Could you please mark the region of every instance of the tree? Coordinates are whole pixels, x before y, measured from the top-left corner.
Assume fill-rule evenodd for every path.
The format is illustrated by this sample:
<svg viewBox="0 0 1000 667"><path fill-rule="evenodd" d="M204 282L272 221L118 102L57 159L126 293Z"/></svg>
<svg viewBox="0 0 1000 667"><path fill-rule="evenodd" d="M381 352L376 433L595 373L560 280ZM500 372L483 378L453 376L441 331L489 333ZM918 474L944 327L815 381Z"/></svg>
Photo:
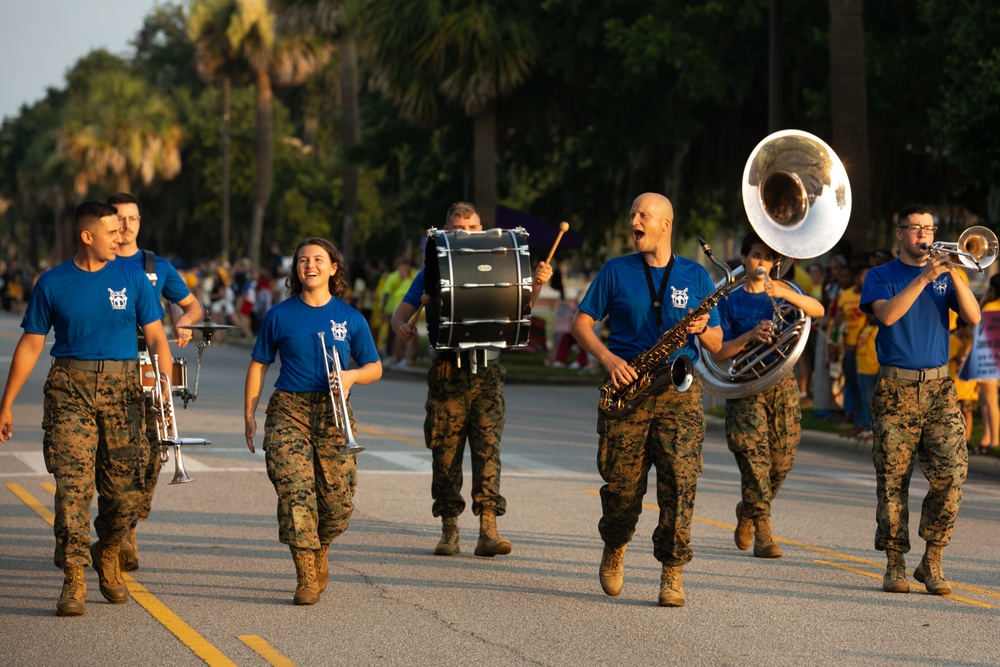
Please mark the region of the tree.
<svg viewBox="0 0 1000 667"><path fill-rule="evenodd" d="M59 135L59 152L73 164L75 175L74 186L77 195L85 195L91 186L97 185L122 192L133 192L157 179L170 180L181 171L180 150L182 134L170 103L160 94L152 90L139 78L124 72L104 72L93 77L86 95L71 96Z"/></svg>
<svg viewBox="0 0 1000 667"><path fill-rule="evenodd" d="M473 169L474 195L485 229L494 226L497 200L497 104L524 83L539 57L540 47L533 25L530 4L521 2L493 3L459 0L444 2L426 2L422 0L373 0L365 25L371 36L377 84L398 106L403 115L417 122L431 124L440 118L442 105L456 105L473 119Z"/></svg>
<svg viewBox="0 0 1000 667"><path fill-rule="evenodd" d="M275 29L276 19L266 0L197 0L192 7L188 33L196 44L200 70L210 75L227 64L239 63L247 68L254 82L256 93L256 186L247 255L256 267L260 261L264 219L273 184L273 164L274 144L272 123L273 83L298 84L319 69L329 57L329 47L317 40L295 35L281 40Z"/></svg>
<svg viewBox="0 0 1000 667"><path fill-rule="evenodd" d="M832 125L832 145L845 164L851 182L852 200L851 222L845 234L855 248L869 247L868 233L873 229L872 224L869 167L868 109L866 90L865 36L863 22L863 0L829 0L830 20L830 98Z"/></svg>

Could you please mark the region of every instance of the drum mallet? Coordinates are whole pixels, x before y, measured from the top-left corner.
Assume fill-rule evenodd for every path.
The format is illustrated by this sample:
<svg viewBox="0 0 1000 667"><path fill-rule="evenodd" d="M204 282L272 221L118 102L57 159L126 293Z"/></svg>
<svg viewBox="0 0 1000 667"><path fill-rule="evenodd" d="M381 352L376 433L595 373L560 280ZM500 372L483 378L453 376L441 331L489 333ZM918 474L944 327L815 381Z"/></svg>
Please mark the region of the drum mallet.
<svg viewBox="0 0 1000 667"><path fill-rule="evenodd" d="M551 249L545 262L546 264L550 264L553 256L563 235L569 228L569 224L565 221L560 224L559 228L559 232L553 244Z"/></svg>
<svg viewBox="0 0 1000 667"><path fill-rule="evenodd" d="M419 306L415 312L408 321L409 324L416 326L417 321L419 317L421 311L424 307L429 301L430 297L428 294L424 293L421 297Z"/></svg>

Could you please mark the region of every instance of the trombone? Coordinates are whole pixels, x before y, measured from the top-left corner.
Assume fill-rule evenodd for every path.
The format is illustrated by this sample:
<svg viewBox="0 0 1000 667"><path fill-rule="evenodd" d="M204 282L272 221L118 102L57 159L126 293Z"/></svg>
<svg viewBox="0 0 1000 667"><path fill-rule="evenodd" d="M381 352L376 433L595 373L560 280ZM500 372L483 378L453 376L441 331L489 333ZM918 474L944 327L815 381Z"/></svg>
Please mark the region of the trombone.
<svg viewBox="0 0 1000 667"><path fill-rule="evenodd" d="M210 445L211 441L201 438L182 438L178 436L170 378L159 370L158 355L153 353L152 362L156 379L153 384L152 389L153 407L157 430L157 439L160 447L159 455L162 462L166 463L169 458L168 448L172 446L174 450L175 474L170 484L179 484L195 481L186 472L182 458L181 447L185 445Z"/></svg>
<svg viewBox="0 0 1000 667"><path fill-rule="evenodd" d="M959 262L952 262L952 265L976 269L980 274L998 258L998 240L996 234L985 226L974 226L965 230L959 237L958 242L937 242L930 244L924 243L919 246L931 254L944 253L958 258Z"/></svg>
<svg viewBox="0 0 1000 667"><path fill-rule="evenodd" d="M332 355L328 350L325 344L324 334L321 330L318 334L321 345L334 417L334 422L336 426L342 429L345 434L347 441L341 448L338 453L342 455L356 454L366 449L356 442L350 423L347 402L345 394L342 390L342 369L338 351L333 347ZM331 320L331 330L333 334L334 322Z"/></svg>

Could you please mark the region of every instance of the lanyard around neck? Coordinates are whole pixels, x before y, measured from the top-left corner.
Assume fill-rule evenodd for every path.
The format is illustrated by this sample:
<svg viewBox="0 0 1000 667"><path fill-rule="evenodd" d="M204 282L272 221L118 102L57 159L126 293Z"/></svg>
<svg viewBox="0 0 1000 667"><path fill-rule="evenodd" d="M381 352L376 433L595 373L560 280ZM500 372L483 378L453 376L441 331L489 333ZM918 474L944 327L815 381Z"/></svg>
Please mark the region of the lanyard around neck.
<svg viewBox="0 0 1000 667"><path fill-rule="evenodd" d="M643 256L640 257L643 265L645 276L651 299L657 324L658 332L662 332L663 326L663 320L661 310L666 288L674 263L676 255L672 253L670 259L664 270L658 292L655 290L650 267Z"/></svg>

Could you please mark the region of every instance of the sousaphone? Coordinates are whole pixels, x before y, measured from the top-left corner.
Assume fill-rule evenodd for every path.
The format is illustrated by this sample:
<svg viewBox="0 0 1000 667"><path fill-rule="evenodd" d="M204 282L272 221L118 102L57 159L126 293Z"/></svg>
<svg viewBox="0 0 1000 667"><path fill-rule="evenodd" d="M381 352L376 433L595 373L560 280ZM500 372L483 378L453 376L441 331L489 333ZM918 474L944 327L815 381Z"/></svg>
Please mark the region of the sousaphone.
<svg viewBox="0 0 1000 667"><path fill-rule="evenodd" d="M742 184L743 202L750 225L766 245L785 257L804 259L820 256L833 248L843 235L849 222L852 202L850 183L842 162L827 144L812 134L795 130L784 130L770 135L760 142L751 154L745 166ZM724 398L739 398L757 393L772 386L794 367L806 344L811 321L800 309L784 304L774 313L772 341L749 347L733 358L723 361L721 366L702 349L697 366L704 385L712 394Z"/></svg>

